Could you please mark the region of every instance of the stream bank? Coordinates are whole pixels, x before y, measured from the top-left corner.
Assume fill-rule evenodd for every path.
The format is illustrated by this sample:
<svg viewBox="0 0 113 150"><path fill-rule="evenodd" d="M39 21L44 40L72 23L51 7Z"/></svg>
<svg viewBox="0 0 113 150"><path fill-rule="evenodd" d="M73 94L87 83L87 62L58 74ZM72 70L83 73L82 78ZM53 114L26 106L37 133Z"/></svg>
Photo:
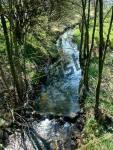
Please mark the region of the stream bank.
<svg viewBox="0 0 113 150"><path fill-rule="evenodd" d="M14 133L9 136L9 140L5 149L8 150L13 150L16 148L32 150L37 149L49 150L50 149L54 150L55 149L63 149L67 150L71 149L73 150L78 147L81 138L79 133L82 131L84 124L85 116L83 110L80 111L79 100L79 88L81 77L81 71L79 63L79 53L77 49L77 45L73 44L72 39L73 33L73 29L71 29L66 31L66 32L62 34L57 42L57 46L60 54L64 54L60 65L54 67L50 66L52 71L54 68L54 73L50 71L47 77L48 81L46 85L42 85L41 97L37 99L37 112L31 112L24 110L21 112L17 112L16 117L17 123L11 124L13 130L8 129L10 133ZM64 61L65 63L61 63Z"/></svg>

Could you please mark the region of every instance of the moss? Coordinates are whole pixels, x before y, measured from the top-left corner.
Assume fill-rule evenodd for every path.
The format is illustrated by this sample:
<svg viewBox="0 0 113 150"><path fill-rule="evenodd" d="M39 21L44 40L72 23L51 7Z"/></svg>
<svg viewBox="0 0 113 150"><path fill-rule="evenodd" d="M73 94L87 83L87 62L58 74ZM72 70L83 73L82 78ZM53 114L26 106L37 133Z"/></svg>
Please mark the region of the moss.
<svg viewBox="0 0 113 150"><path fill-rule="evenodd" d="M77 43L78 47L80 44L81 39L80 41L81 38L80 36L80 32L79 28L76 28L75 32L73 36L73 42Z"/></svg>

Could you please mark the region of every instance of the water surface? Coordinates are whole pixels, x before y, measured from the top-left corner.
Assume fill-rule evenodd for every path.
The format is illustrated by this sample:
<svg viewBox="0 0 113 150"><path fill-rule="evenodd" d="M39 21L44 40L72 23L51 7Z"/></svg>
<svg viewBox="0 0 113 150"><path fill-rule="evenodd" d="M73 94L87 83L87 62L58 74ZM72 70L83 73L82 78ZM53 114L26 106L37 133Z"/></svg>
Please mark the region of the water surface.
<svg viewBox="0 0 113 150"><path fill-rule="evenodd" d="M39 111L42 112L51 112L56 113L69 114L78 112L80 108L79 107L79 101L78 103L79 95L79 86L81 78L81 71L79 61L79 53L76 43L75 45L72 41L74 30L72 30L70 29L62 35L60 37L58 41L57 42L57 47L61 56L62 62L66 62L66 64L60 63L60 65L55 66L51 66L51 70L48 74L48 81L46 86L43 85L42 88L42 92L38 102L39 106Z"/></svg>
<svg viewBox="0 0 113 150"><path fill-rule="evenodd" d="M50 112L59 114L60 113L68 115L75 113L80 110L79 105L79 91L78 93L81 76L81 71L79 63L79 53L77 49L77 45L72 43L72 38L74 30L69 30L61 36L57 42L57 46L59 51L60 54L61 52L61 59L66 59L67 63L64 66L63 63L56 67L51 66L52 70L48 76L48 81L47 86L42 85L42 91L40 99L38 99L39 111L45 113ZM5 150L75 150L76 146L76 143L74 138L78 133L76 125L77 124L73 124L69 123L63 121L62 118L49 120L50 119L45 118L45 119L40 121L40 123L38 120L31 122L30 123L26 125L26 127L22 129L22 133L19 131L14 134L9 137L9 142ZM65 57L62 58L62 53Z"/></svg>

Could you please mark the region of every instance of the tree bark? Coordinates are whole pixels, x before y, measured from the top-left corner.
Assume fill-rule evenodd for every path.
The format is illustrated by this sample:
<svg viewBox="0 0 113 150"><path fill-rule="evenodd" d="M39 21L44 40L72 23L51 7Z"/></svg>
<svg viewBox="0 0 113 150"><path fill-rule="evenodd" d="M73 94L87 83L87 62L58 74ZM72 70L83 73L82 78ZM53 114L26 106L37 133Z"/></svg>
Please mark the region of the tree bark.
<svg viewBox="0 0 113 150"><path fill-rule="evenodd" d="M102 59L104 51L104 46L103 31L103 0L99 0L99 40L100 38L99 47L99 71L98 82L96 90L96 98L95 109L95 113L97 111L98 112L100 102L99 104L100 92L100 91L102 76L102 72L103 66L102 68L103 64Z"/></svg>
<svg viewBox="0 0 113 150"><path fill-rule="evenodd" d="M94 19L93 31L92 36L92 40L90 49L88 53L89 53L87 57L87 59L85 71L85 79L87 90L89 90L89 70L91 57L92 51L94 44L94 40L96 27L97 15L97 14L98 0L96 0L95 8ZM89 48L87 44L88 50ZM89 43L90 42L86 43L89 44ZM89 28L88 31L89 33Z"/></svg>
<svg viewBox="0 0 113 150"><path fill-rule="evenodd" d="M20 101L22 102L23 98L23 96L21 92L21 87L19 86L18 77L16 73L15 68L13 63L12 50L11 50L9 38L7 28L6 22L5 18L3 14L1 14L1 21L3 29L6 42L7 53L8 59L10 66L12 76L14 81L14 85L16 86L17 93Z"/></svg>

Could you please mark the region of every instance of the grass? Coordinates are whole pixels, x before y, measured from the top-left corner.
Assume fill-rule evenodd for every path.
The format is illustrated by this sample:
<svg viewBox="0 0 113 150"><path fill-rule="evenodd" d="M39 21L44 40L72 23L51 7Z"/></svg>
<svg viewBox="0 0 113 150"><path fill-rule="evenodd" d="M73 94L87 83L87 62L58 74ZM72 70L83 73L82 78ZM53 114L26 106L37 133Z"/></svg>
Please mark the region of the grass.
<svg viewBox="0 0 113 150"><path fill-rule="evenodd" d="M99 124L97 122L95 119L94 115L94 111L95 99L96 89L98 78L98 57L92 57L91 63L89 71L90 81L89 80L90 87L90 91L85 101L86 115L86 121L82 135L82 140L83 140L80 148L78 149L81 150L113 150L113 134L109 132ZM107 114L112 116L113 114L113 55L113 28L110 37L111 44L109 46L111 47L108 49L108 53L107 53L104 65L102 82L101 86L100 99L100 108ZM74 36L74 40L79 46L80 42L80 32L78 28L75 31ZM106 34L108 30L109 26L109 22L108 18L107 18L104 24L104 39L106 39ZM98 22L97 25L95 36L95 46L98 46L98 32L99 28L98 27ZM91 41L92 29L93 25L93 21L91 21L89 30L90 32L90 39Z"/></svg>
<svg viewBox="0 0 113 150"><path fill-rule="evenodd" d="M83 144L80 149L81 150L113 150L113 135L107 131L100 125L97 123L94 117L94 112L95 98L95 94L97 82L98 72L98 63L97 58L93 58L91 62L90 71L89 69L90 81L90 91L88 94L88 96L85 102L86 114L86 122L83 133ZM113 75L113 70L112 57L111 55L112 51L110 52L108 52L106 58L104 66L102 84L101 84L100 103L100 108L107 114L112 116L113 114Z"/></svg>
<svg viewBox="0 0 113 150"><path fill-rule="evenodd" d="M112 150L113 148L113 139L112 141L113 135L109 133L107 133L98 138L97 137L92 139L92 140L89 141L89 143L79 149L82 150Z"/></svg>
<svg viewBox="0 0 113 150"><path fill-rule="evenodd" d="M85 102L86 114L86 121L82 136L83 140L83 144L80 148L80 150L113 150L113 135L107 131L100 125L97 123L94 117L94 112L95 98L96 84L97 86L98 69L97 58L93 58L91 64L89 72L90 78L90 91L88 94L88 96ZM111 52L109 52L106 57L105 63L104 66L102 83L101 87L100 100L100 108L107 114L112 116L113 114L113 91L113 66L112 61Z"/></svg>

